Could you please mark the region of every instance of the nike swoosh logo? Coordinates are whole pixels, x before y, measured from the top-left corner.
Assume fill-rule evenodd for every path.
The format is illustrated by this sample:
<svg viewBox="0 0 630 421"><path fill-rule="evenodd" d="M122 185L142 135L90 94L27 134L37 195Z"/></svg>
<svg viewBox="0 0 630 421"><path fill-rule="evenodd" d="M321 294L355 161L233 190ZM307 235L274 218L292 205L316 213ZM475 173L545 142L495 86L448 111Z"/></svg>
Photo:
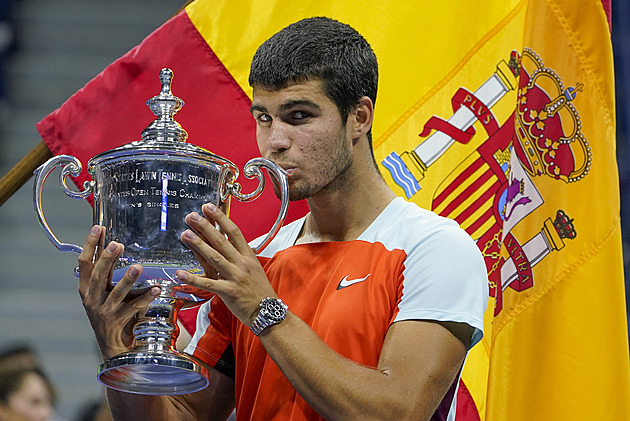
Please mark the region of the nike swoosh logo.
<svg viewBox="0 0 630 421"><path fill-rule="evenodd" d="M354 284L365 281L370 275L369 273L368 275L363 278L353 279L349 280L347 276L344 277L340 282L337 288L337 290L339 290L347 287Z"/></svg>

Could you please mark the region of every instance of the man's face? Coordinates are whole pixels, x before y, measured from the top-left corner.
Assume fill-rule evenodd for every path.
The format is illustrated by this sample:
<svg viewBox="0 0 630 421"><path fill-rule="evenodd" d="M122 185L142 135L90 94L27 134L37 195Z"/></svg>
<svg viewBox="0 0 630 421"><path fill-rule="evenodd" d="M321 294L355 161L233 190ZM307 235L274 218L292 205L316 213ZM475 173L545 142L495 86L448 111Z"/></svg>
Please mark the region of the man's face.
<svg viewBox="0 0 630 421"><path fill-rule="evenodd" d="M299 200L311 197L323 191L332 191L343 185L343 177L352 163L351 138L334 102L326 96L318 79L302 83L292 84L282 90L267 90L255 86L251 112L257 123L257 142L262 156L271 160L286 170L289 174L290 200Z"/></svg>

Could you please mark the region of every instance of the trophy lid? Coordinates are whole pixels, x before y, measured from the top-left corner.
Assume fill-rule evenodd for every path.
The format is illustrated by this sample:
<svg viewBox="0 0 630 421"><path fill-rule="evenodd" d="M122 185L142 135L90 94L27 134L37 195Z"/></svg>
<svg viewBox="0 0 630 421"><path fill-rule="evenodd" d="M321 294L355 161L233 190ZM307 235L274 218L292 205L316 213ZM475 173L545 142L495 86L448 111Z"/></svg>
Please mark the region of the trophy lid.
<svg viewBox="0 0 630 421"><path fill-rule="evenodd" d="M141 136L144 141L150 141L154 140L161 141L169 141L186 142L188 135L186 131L174 119L174 115L183 107L184 103L181 99L173 95L171 91L171 85L173 77L173 73L171 69L165 68L160 71L159 77L161 85L161 90L159 94L149 99L146 103L157 118L147 127L143 131Z"/></svg>
<svg viewBox="0 0 630 421"><path fill-rule="evenodd" d="M174 115L184 106L184 101L172 94L171 85L173 78L172 69L164 68L158 73L161 85L160 93L145 102L157 118L142 131L141 136L142 140L134 141L108 151L99 154L90 159L88 165L88 173L91 167L115 160L126 159L134 159L139 160L149 156L164 155L184 155L191 158L195 157L222 165L227 165L236 168L232 162L196 145L186 143L188 135L179 123L174 120Z"/></svg>

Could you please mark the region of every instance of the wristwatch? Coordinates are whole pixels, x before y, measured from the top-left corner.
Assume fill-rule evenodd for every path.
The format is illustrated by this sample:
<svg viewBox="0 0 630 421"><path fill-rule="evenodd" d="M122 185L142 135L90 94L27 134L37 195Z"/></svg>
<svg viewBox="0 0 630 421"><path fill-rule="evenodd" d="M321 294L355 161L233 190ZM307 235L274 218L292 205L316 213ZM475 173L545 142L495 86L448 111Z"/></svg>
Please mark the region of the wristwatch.
<svg viewBox="0 0 630 421"><path fill-rule="evenodd" d="M257 336L265 329L268 327L278 323L285 319L287 313L288 307L281 299L275 299L269 297L262 299L259 305L260 310L256 318L250 327L250 330Z"/></svg>

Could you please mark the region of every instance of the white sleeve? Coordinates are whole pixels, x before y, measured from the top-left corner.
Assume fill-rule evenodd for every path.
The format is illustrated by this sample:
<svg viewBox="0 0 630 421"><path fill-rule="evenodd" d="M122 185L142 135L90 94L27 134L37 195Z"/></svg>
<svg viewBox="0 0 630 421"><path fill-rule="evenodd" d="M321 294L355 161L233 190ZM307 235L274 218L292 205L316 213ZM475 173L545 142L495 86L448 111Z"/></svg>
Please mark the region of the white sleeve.
<svg viewBox="0 0 630 421"><path fill-rule="evenodd" d="M453 223L443 225L419 242L409 251L405 264L403 286L403 293L395 321L415 319L423 319L466 323L475 329L471 340L470 347L480 341L483 336L483 316L488 303L488 284L486 268L480 252L473 240L465 231Z"/></svg>
<svg viewBox="0 0 630 421"><path fill-rule="evenodd" d="M184 350L184 354L185 353L192 355L199 341L206 331L210 324L210 320L208 316L211 308L212 299L209 300L201 305L197 314L196 323L196 329L194 334L191 340L187 346Z"/></svg>

